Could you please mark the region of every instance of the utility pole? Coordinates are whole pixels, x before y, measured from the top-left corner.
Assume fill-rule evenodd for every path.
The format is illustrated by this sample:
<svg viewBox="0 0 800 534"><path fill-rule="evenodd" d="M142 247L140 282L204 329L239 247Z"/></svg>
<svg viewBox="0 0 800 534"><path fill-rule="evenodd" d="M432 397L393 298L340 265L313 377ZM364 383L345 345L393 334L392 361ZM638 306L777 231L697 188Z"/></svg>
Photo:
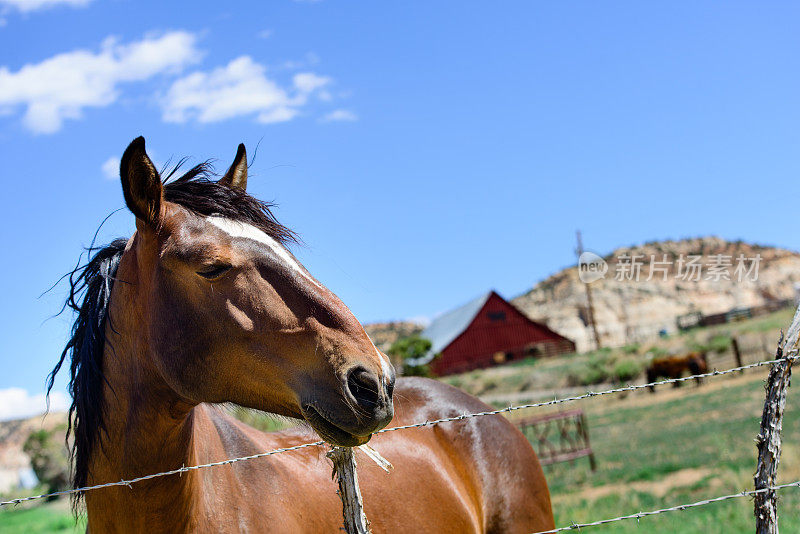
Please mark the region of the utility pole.
<svg viewBox="0 0 800 534"><path fill-rule="evenodd" d="M602 347L599 334L595 320L595 316L592 295L590 283L584 283L586 289L587 301L588 305L587 309L588 321L592 328L596 346L597 351ZM582 242L582 238L580 230L577 230L577 255L580 263L580 256L584 253Z"/></svg>

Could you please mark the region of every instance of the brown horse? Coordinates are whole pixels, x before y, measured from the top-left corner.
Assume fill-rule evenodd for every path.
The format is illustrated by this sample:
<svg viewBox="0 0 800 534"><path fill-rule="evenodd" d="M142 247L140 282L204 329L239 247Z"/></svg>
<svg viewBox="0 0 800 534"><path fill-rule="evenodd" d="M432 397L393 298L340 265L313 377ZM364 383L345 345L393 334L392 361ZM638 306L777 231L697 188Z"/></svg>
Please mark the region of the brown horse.
<svg viewBox="0 0 800 534"><path fill-rule="evenodd" d="M352 446L368 442L371 434L391 422L400 425L488 409L482 402L440 382L421 379L394 380L394 370L345 305L307 272L284 246L294 235L274 219L269 206L246 194L247 164L243 144L228 172L218 181L210 180L203 164L178 177L162 180L145 151L143 137L133 141L121 159L121 181L126 204L136 217L136 234L99 250L87 264L72 272L69 306L78 312L72 336L49 380L69 356L73 402L70 420L74 437L74 485L98 484L290 446L321 438L332 444ZM549 494L538 460L526 439L502 416L492 416L377 435L371 445L396 466L388 475L359 455L364 507L375 532L532 532L554 527ZM340 532L341 507L323 446L263 458L86 492L85 496L89 532ZM230 402L307 422L303 427L271 434L252 429L210 403Z"/></svg>
<svg viewBox="0 0 800 534"><path fill-rule="evenodd" d="M660 378L668 378L673 379L681 377L686 370L690 375L694 375L706 373L708 369L707 358L707 352L692 352L682 356L671 356L654 358L646 371L648 383L657 381ZM698 386L702 384L702 378L695 378ZM672 387L679 387L682 382L674 382ZM655 393L655 386L649 386L651 393Z"/></svg>

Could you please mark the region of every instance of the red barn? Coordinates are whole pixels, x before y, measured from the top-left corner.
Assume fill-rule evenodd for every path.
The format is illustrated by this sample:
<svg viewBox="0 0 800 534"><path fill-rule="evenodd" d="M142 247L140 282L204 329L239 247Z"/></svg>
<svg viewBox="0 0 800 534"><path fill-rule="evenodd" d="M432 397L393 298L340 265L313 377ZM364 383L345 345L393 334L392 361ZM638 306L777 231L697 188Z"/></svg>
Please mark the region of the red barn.
<svg viewBox="0 0 800 534"><path fill-rule="evenodd" d="M494 291L490 292L437 318L419 335L432 341L432 348L426 356L410 363L420 365L430 363L433 371L438 375L452 374L497 365L527 357L547 356L575 351L575 343L551 330L546 325L534 322Z"/></svg>

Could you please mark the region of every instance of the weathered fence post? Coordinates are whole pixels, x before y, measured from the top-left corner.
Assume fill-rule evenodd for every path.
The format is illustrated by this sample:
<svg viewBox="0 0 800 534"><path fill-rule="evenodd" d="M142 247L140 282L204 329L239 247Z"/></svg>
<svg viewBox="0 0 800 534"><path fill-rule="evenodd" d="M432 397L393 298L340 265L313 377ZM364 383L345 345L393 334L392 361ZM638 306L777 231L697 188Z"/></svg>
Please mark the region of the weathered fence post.
<svg viewBox="0 0 800 534"><path fill-rule="evenodd" d="M736 337L731 337L731 344L735 359L737 368L743 366L741 353L739 348L738 341ZM744 372L745 371L740 371L740 374Z"/></svg>
<svg viewBox="0 0 800 534"><path fill-rule="evenodd" d="M768 489L776 485L777 472L781 451L781 441L782 421L791 374L792 360L772 364L766 387L766 395L759 435L756 440L758 451L757 469L754 477L755 489L761 491L755 494L754 512L756 517L756 534L779 534L776 490ZM800 309L799 307L785 337L781 334L776 353L776 360L797 356L798 335L800 334Z"/></svg>
<svg viewBox="0 0 800 534"><path fill-rule="evenodd" d="M354 449L349 447L334 447L327 455L333 462L333 475L337 480L339 488L339 493L343 506L344 527L347 534L370 534L369 524L363 510L362 498L357 477Z"/></svg>

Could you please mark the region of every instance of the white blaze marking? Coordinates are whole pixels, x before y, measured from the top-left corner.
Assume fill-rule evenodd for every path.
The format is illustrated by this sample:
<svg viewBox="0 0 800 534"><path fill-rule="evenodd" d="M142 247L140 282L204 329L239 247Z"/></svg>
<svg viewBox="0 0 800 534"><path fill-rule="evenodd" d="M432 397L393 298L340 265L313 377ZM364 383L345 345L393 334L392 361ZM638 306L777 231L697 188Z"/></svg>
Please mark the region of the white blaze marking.
<svg viewBox="0 0 800 534"><path fill-rule="evenodd" d="M263 244L270 248L286 265L301 275L316 286L322 289L322 286L308 274L291 254L279 243L261 230L249 224L217 216L208 216L205 220L231 237L249 239Z"/></svg>
<svg viewBox="0 0 800 534"><path fill-rule="evenodd" d="M261 230L249 224L217 216L207 216L206 221L227 234L233 238L243 238L252 240L263 244L267 246L288 266L300 274L309 281L319 288L324 288L307 273L292 255L279 243ZM392 370L388 356L384 356L373 344L374 349L378 356L384 376L388 379Z"/></svg>
<svg viewBox="0 0 800 534"><path fill-rule="evenodd" d="M392 370L390 365L388 356L385 356L373 345L378 356L379 362L380 360L382 370L384 374L384 376L388 381L388 378L391 374Z"/></svg>

